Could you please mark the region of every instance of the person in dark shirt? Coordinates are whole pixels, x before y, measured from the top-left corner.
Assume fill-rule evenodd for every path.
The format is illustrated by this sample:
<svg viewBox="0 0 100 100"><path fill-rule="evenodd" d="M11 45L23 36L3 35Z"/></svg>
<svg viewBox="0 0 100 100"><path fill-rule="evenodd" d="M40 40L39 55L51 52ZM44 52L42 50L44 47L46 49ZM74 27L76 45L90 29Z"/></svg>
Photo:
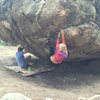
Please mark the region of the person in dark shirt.
<svg viewBox="0 0 100 100"><path fill-rule="evenodd" d="M18 46L18 51L16 53L16 60L19 67L24 68L28 67L31 59L31 58L30 54L26 59L24 56L25 52L24 48L20 46L19 48Z"/></svg>

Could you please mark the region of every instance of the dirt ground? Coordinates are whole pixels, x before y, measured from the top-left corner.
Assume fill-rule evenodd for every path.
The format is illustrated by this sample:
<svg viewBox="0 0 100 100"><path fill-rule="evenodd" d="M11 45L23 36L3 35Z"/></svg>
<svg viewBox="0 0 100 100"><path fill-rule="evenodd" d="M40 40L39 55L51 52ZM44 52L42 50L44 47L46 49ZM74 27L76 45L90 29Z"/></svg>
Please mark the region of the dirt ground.
<svg viewBox="0 0 100 100"><path fill-rule="evenodd" d="M54 98L51 100L79 100L79 97L90 97L94 95L100 95L100 60L98 59L92 59L87 61L75 62L67 62L59 66L55 70L51 72L47 72L39 74L29 77L24 77L20 75L17 73L7 70L4 66L8 65L10 66L14 64L16 64L15 59L15 53L17 49L16 47L6 46L0 46L0 86L0 97L7 93L13 93L18 92L23 94L29 97L33 100L46 100L46 98ZM43 66L42 64L41 66Z"/></svg>

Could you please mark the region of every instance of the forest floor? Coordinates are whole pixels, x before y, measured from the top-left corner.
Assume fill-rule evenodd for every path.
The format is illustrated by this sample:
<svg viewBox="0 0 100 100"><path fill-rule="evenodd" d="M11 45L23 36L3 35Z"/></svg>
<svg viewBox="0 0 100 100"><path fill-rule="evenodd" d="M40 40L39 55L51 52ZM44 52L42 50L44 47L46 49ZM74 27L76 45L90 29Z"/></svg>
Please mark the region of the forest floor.
<svg viewBox="0 0 100 100"><path fill-rule="evenodd" d="M51 100L79 100L80 97L83 97L88 98L94 95L100 95L100 61L99 59L95 59L86 61L76 62L67 62L63 64L54 70L50 72L41 73L30 77L24 77L22 76L18 73L16 73L5 68L3 67L6 66L16 64L15 59L15 53L17 49L16 47L8 46L0 46L0 97L1 97L7 93L21 93L25 95L33 100L47 100L47 98L51 98ZM43 66L43 64L40 65Z"/></svg>

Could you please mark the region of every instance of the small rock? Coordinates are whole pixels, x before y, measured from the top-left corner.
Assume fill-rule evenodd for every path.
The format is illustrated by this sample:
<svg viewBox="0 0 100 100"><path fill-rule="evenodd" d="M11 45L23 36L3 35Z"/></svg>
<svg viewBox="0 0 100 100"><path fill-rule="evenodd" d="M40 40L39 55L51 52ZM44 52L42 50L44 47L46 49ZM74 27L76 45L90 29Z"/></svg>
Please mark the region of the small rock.
<svg viewBox="0 0 100 100"><path fill-rule="evenodd" d="M52 98L47 98L44 100L55 100Z"/></svg>

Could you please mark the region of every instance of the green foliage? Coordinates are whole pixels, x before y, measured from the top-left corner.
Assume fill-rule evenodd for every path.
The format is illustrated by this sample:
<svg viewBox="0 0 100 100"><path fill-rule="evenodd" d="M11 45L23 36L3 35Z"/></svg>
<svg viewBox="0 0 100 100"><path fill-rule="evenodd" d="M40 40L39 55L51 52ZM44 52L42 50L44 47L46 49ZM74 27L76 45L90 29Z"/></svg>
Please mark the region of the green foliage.
<svg viewBox="0 0 100 100"><path fill-rule="evenodd" d="M4 41L0 39L0 45L6 45L8 44Z"/></svg>

